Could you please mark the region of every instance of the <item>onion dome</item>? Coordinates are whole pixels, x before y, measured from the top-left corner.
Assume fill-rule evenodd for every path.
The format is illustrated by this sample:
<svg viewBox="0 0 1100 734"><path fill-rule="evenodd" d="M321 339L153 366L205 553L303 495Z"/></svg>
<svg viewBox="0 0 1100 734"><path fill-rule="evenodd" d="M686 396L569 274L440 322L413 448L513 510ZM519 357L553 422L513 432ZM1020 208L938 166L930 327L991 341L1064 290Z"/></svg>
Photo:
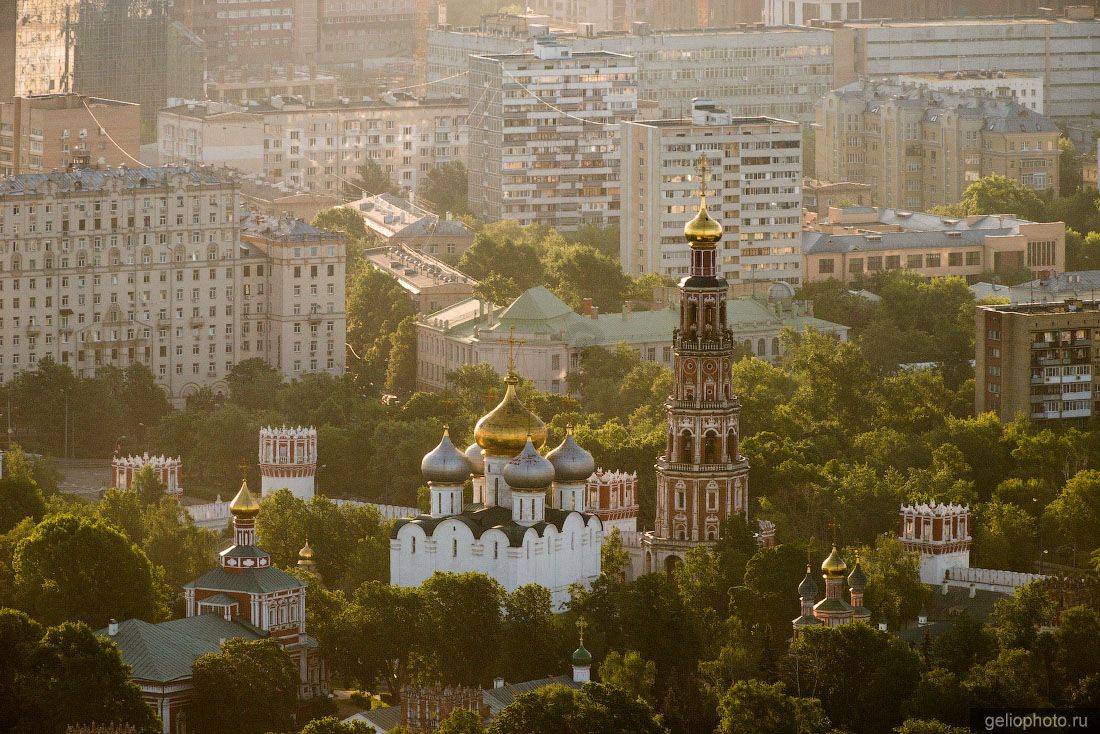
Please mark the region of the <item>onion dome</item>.
<svg viewBox="0 0 1100 734"><path fill-rule="evenodd" d="M721 224L709 216L706 206L704 197L701 202L699 211L695 217L684 226L684 235L693 249L713 249L722 237L723 229Z"/></svg>
<svg viewBox="0 0 1100 734"><path fill-rule="evenodd" d="M550 486L555 477L554 466L540 454L528 436L522 451L508 462L503 469L503 477L508 486L515 490L544 490Z"/></svg>
<svg viewBox="0 0 1100 734"><path fill-rule="evenodd" d="M847 571L847 566L844 560L840 556L834 543L830 554L821 565L821 569L825 577L830 578L842 578Z"/></svg>
<svg viewBox="0 0 1100 734"><path fill-rule="evenodd" d="M859 556L857 555L853 568L847 579L848 584L851 589L858 592L864 591L867 581L867 577L861 566Z"/></svg>
<svg viewBox="0 0 1100 734"><path fill-rule="evenodd" d="M448 485L463 484L470 474L470 467L465 454L459 451L450 440L448 430L445 425L440 443L430 452L423 457L421 465L421 470L425 479L435 484L444 484Z"/></svg>
<svg viewBox="0 0 1100 734"><path fill-rule="evenodd" d="M800 598L807 599L815 599L818 592L818 588L813 576L810 565L806 565L806 574L803 580L798 587L798 591Z"/></svg>
<svg viewBox="0 0 1100 734"><path fill-rule="evenodd" d="M246 481L242 481L240 489L230 504L230 511L237 519L251 519L256 517L260 511L260 507L259 503L254 496L248 489Z"/></svg>
<svg viewBox="0 0 1100 734"><path fill-rule="evenodd" d="M562 443L548 454L546 458L554 467L555 480L561 482L579 482L587 480L595 470L595 462L592 455L576 443L573 437L572 426L567 426L566 436Z"/></svg>
<svg viewBox="0 0 1100 734"><path fill-rule="evenodd" d="M313 550L307 540L304 546L300 549L299 556L299 561L311 561L314 555Z"/></svg>
<svg viewBox="0 0 1100 734"><path fill-rule="evenodd" d="M582 639L579 647L573 652L572 659L572 665L578 667L590 667L593 659L591 653L584 647Z"/></svg>
<svg viewBox="0 0 1100 734"><path fill-rule="evenodd" d="M513 457L520 453L529 439L537 450L546 444L547 432L545 423L523 405L516 392L518 378L511 373L505 380L507 387L504 397L496 407L478 421L475 427L475 441L488 455L500 457Z"/></svg>
<svg viewBox="0 0 1100 734"><path fill-rule="evenodd" d="M484 457L481 447L475 442L470 445L465 451L465 456L470 467L472 474L476 476L484 476Z"/></svg>

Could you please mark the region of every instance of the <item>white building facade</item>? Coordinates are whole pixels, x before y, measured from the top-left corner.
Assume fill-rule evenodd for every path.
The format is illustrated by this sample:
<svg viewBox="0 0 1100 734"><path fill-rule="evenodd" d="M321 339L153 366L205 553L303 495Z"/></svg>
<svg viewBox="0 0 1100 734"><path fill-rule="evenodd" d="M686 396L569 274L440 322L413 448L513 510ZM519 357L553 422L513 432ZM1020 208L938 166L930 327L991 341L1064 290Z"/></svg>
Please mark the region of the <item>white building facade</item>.
<svg viewBox="0 0 1100 734"><path fill-rule="evenodd" d="M551 41L539 41L533 54L478 55L470 58L469 89L470 100L468 177L470 210L489 221L514 220L523 225L540 223L566 232L587 224L605 226L619 223L619 121L633 119L637 110L637 66L629 56L604 52L575 52L571 47Z"/></svg>
<svg viewBox="0 0 1100 734"><path fill-rule="evenodd" d="M569 602L569 586L578 583L588 586L599 575L603 528L599 518L585 511L585 481L594 471L594 460L567 435L562 444L544 458L537 450L547 441L546 425L522 405L514 389L519 379L509 374L503 401L476 424L475 441L464 453L455 447L445 431L439 446L423 458L422 470L431 490L431 512L395 522L390 541L390 583L397 586L418 586L437 572L479 572L495 579L510 593L522 585L536 583L549 589L555 609ZM463 505L463 483L473 477L473 504Z"/></svg>
<svg viewBox="0 0 1100 734"><path fill-rule="evenodd" d="M261 496L266 497L279 489L288 488L295 497L307 501L314 497L317 462L317 430L313 427L283 427L261 427L259 438L259 463L261 475Z"/></svg>
<svg viewBox="0 0 1100 734"><path fill-rule="evenodd" d="M1012 100L1040 114L1044 114L1044 82L1041 75L1025 75L1000 71L987 71L970 71L942 72L934 74L913 74L901 75L897 78L900 83L959 93L980 93L996 98Z"/></svg>
<svg viewBox="0 0 1100 734"><path fill-rule="evenodd" d="M262 357L289 378L310 370L308 357L295 373L293 359L281 359L276 345L293 344L294 326L314 322L327 331L331 322L332 364L320 359L315 371L343 372L344 347L343 240L296 220L283 225L313 239L309 248L299 242L282 257L277 238L270 230L243 248L236 182L207 171L177 167L120 169L17 175L0 180L0 238L7 243L0 258L0 383L33 368L46 356L71 368L77 376L90 377L102 366L145 365L177 406L204 386L227 396L226 376L239 360ZM312 269L324 272L332 265L332 292L311 299ZM318 319L312 304L332 302L333 308Z"/></svg>
<svg viewBox="0 0 1100 734"><path fill-rule="evenodd" d="M843 0L839 2L834 0L765 0L763 13L765 26L809 25L813 21L841 21L861 18L861 0Z"/></svg>
<svg viewBox="0 0 1100 734"><path fill-rule="evenodd" d="M716 107L712 99L693 99L691 118L624 122L622 126L622 210L631 213L620 224L620 259L624 271L633 276L654 271L677 279L689 273L691 248L682 236L683 219L691 212L698 194L695 169L699 155L705 155L716 178L709 187L714 215L724 223L725 235L718 261L721 275L731 282L781 280L798 285L801 272L802 136L800 123L768 118L738 118Z"/></svg>

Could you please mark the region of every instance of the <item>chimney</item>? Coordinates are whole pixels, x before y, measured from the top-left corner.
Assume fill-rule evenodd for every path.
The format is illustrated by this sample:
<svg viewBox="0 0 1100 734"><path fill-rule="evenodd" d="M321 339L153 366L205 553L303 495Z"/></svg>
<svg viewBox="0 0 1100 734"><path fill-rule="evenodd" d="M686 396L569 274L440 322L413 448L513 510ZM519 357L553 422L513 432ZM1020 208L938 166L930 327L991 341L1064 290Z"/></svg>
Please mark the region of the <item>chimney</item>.
<svg viewBox="0 0 1100 734"><path fill-rule="evenodd" d="M591 298L583 298L581 307L580 311L581 315L590 316L592 312L593 302Z"/></svg>
<svg viewBox="0 0 1100 734"><path fill-rule="evenodd" d="M591 317L593 320L597 320L599 315L599 307L593 305L591 309Z"/></svg>
<svg viewBox="0 0 1100 734"><path fill-rule="evenodd" d="M108 635L113 636L117 635L118 631L118 624L117 620L113 618L109 620L108 629Z"/></svg>
<svg viewBox="0 0 1100 734"><path fill-rule="evenodd" d="M494 689L502 689L505 685L505 681L503 677L495 677L493 683Z"/></svg>

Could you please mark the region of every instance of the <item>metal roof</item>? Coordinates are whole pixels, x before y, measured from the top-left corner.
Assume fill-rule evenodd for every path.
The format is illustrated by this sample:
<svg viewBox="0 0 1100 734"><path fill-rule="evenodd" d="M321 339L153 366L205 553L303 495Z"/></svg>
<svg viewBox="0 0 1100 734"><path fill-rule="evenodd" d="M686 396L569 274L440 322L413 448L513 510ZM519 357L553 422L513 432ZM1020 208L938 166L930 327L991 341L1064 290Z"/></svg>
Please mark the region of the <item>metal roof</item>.
<svg viewBox="0 0 1100 734"><path fill-rule="evenodd" d="M305 587L304 583L297 578L279 569L274 568L250 569L230 572L218 566L199 578L184 584L184 588L207 589L219 591L230 591L254 594L263 594Z"/></svg>

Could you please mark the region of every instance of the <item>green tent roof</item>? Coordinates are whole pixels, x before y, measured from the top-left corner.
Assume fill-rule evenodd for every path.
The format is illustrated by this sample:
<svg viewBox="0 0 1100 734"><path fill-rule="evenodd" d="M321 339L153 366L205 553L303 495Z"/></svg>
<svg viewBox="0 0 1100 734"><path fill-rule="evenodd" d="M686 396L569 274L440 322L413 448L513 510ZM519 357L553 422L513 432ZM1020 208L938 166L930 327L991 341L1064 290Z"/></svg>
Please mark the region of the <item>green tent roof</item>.
<svg viewBox="0 0 1100 734"><path fill-rule="evenodd" d="M184 584L184 588L208 589L219 591L231 591L249 593L268 593L304 587L304 583L297 578L277 568L248 569L240 571L228 571L221 567L216 567L199 578Z"/></svg>

